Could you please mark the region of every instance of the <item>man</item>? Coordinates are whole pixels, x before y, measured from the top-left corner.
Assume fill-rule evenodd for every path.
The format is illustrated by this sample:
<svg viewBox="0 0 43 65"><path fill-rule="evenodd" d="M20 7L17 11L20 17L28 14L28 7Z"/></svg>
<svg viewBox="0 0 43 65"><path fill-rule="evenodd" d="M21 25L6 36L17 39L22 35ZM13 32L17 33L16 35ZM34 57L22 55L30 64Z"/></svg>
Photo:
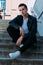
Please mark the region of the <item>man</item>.
<svg viewBox="0 0 43 65"><path fill-rule="evenodd" d="M37 28L37 23L36 18L32 16L27 13L28 9L26 5L27 4L22 3L20 4L19 4L18 8L21 14L22 15L19 15L9 22L9 27L7 29L8 32L11 37L12 37L14 43L15 42L17 47L18 45L19 47L18 51L17 51L13 53L9 53L9 55L10 57L15 59L16 58L24 52L24 51L32 46L32 44L36 42L36 38Z"/></svg>

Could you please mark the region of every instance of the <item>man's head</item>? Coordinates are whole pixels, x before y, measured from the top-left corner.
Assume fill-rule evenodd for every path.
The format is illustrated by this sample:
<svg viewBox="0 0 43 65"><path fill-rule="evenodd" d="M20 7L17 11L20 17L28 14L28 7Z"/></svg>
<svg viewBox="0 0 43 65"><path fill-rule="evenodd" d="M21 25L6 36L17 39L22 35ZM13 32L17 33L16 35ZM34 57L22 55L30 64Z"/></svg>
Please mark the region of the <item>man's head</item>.
<svg viewBox="0 0 43 65"><path fill-rule="evenodd" d="M22 3L20 4L19 4L18 8L22 16L25 16L27 13L28 9L26 4Z"/></svg>

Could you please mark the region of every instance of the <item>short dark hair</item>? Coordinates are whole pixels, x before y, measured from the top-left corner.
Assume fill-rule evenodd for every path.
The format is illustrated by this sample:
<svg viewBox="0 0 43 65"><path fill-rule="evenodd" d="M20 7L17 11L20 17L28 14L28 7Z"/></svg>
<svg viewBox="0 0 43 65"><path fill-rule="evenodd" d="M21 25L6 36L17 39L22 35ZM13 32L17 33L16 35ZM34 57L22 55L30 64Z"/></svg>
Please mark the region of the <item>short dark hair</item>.
<svg viewBox="0 0 43 65"><path fill-rule="evenodd" d="M23 3L19 4L18 8L19 7L24 6L27 10L27 5Z"/></svg>

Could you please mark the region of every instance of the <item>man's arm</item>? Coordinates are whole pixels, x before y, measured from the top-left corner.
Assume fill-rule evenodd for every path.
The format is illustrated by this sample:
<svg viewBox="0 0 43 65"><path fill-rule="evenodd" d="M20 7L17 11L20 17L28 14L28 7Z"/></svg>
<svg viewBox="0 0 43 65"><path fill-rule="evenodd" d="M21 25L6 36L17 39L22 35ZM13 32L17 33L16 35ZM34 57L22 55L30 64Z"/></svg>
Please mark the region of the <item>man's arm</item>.
<svg viewBox="0 0 43 65"><path fill-rule="evenodd" d="M21 35L17 40L16 44L17 46L21 45L21 43L24 37Z"/></svg>
<svg viewBox="0 0 43 65"><path fill-rule="evenodd" d="M9 25L17 29L19 29L19 26L17 22L18 22L18 16L16 17L12 20L9 22Z"/></svg>

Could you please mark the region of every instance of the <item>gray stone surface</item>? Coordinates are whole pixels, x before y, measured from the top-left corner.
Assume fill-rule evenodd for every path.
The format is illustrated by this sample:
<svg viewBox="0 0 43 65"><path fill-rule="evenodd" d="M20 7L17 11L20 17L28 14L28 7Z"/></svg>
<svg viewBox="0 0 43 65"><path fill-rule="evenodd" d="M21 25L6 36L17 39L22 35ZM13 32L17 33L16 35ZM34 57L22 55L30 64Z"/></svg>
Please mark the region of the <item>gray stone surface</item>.
<svg viewBox="0 0 43 65"><path fill-rule="evenodd" d="M7 32L6 28L7 28L9 21L1 20L0 21L0 65L43 65L43 37L37 37L38 41L37 44L34 45L38 47L36 49L34 48L26 50L21 56L16 59L11 59L8 54L11 52L14 52L18 49L15 45L15 43L13 43L11 38Z"/></svg>

